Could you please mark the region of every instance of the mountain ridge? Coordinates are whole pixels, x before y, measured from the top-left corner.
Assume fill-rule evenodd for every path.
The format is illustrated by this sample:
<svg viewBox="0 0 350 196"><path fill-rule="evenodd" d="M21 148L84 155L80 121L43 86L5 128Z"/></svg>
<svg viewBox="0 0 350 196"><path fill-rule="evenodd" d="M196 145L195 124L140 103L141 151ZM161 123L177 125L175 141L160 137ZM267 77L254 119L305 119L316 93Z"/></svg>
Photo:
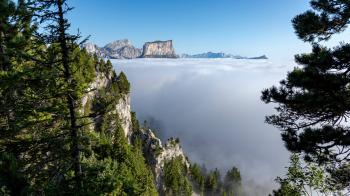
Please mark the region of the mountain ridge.
<svg viewBox="0 0 350 196"><path fill-rule="evenodd" d="M173 41L171 40L162 41L158 40L150 42L145 42L142 49L134 47L131 41L127 39L122 39L120 40L116 40L112 42L108 43L104 46L100 47L95 44L90 42L82 45L82 48L85 48L87 52L91 54L96 54L99 58L120 59L124 59L147 58L223 58L242 59L261 60L265 60L269 58L265 55L250 57L235 55L227 53L221 52L210 52L212 51L196 54L185 54L177 55L173 46Z"/></svg>
<svg viewBox="0 0 350 196"><path fill-rule="evenodd" d="M181 54L180 58L224 58L241 59L250 59L254 60L261 59L267 59L269 58L265 55L258 56L254 57L248 57L237 55L230 54L222 52L213 52L209 51L209 52L202 53L190 55L191 54Z"/></svg>

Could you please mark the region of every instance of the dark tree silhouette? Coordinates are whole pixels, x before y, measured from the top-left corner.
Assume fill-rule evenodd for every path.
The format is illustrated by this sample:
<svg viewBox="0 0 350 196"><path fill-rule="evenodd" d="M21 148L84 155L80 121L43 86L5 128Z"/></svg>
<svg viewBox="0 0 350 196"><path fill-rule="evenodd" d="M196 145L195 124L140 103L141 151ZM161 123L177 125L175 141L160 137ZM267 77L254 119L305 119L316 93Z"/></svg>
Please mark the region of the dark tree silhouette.
<svg viewBox="0 0 350 196"><path fill-rule="evenodd" d="M313 45L313 51L309 54L301 54L295 56L295 60L300 66L287 74L287 78L281 81L279 87L274 86L262 92L262 100L266 103L275 103L278 114L266 117L266 122L275 126L282 131L282 137L289 151L303 153L305 160L317 163L326 166L328 170L333 177L329 180L341 189L349 186L350 180L350 129L347 123L350 111L350 44L342 43L338 46L332 49L321 46L320 41L325 41L331 38L332 35L344 31L349 23L350 15L350 1L344 0L312 0L311 5L312 9L302 14L295 17L292 22L298 37L304 41L309 42Z"/></svg>

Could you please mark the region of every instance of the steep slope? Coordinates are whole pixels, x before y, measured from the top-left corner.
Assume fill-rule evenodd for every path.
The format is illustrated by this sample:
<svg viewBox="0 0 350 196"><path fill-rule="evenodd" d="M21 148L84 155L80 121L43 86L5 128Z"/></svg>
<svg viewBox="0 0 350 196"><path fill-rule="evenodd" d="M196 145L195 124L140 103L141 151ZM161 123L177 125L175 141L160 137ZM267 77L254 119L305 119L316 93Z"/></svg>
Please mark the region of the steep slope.
<svg viewBox="0 0 350 196"><path fill-rule="evenodd" d="M119 40L112 42L108 44L102 48L102 51L107 54L108 57L114 59L131 59L139 57L141 54L141 50L137 48L134 47L128 39L122 39L124 40Z"/></svg>
<svg viewBox="0 0 350 196"><path fill-rule="evenodd" d="M117 40L110 43L106 44L103 48L107 50L115 51L121 48L126 46L130 46L132 45L130 41L127 39L123 39L121 40Z"/></svg>
<svg viewBox="0 0 350 196"><path fill-rule="evenodd" d="M97 45L90 42L88 43L83 44L83 46L81 47L85 48L86 51L90 54L95 54L99 57L101 58L105 58L106 56L106 55L101 48L100 49Z"/></svg>
<svg viewBox="0 0 350 196"><path fill-rule="evenodd" d="M144 154L147 162L151 167L154 175L157 188L159 193L163 194L167 192L167 188L164 182L164 177L165 175L164 170L164 166L166 162L179 157L183 160L183 164L188 168L190 164L182 149L178 140L173 138L168 139L166 143L163 145L160 139L156 137L152 130L148 129L142 129L135 131L131 137L131 141L135 142L137 139L141 139Z"/></svg>
<svg viewBox="0 0 350 196"><path fill-rule="evenodd" d="M103 47L99 47L96 45L92 43L87 43L82 46L82 47L86 49L87 52L91 54L95 54L99 57L101 58L122 59L130 59L137 58L141 56L141 49L135 48L132 44L128 39L123 39L121 40L117 40L113 42L109 43Z"/></svg>
<svg viewBox="0 0 350 196"><path fill-rule="evenodd" d="M162 41L146 42L143 47L143 52L141 57L144 58L178 58L178 57L175 52L175 50L173 46L172 40L168 40L166 41Z"/></svg>
<svg viewBox="0 0 350 196"><path fill-rule="evenodd" d="M163 145L160 139L156 137L152 130L140 128L133 123L130 101L130 93L128 83L124 74L122 72L118 77L113 70L104 71L100 70L97 70L95 80L88 86L88 92L83 97L81 102L82 106L81 112L84 113L88 111L95 110L97 103L105 99L103 95L110 91L112 85L118 84L118 94L113 95L114 104L107 114L101 114L91 118L91 122L93 122L88 129L97 131L101 129L102 124L108 119L107 126L107 130L114 131L118 125L122 128L123 136L130 146L136 146L140 145L146 162L150 167L154 177L154 182L159 194L162 195L167 195L168 188L166 186L164 180L165 174L164 167L167 162L176 159L181 159L184 166L188 168L190 165L177 139L171 138ZM114 118L110 119L108 113L117 115L117 119Z"/></svg>
<svg viewBox="0 0 350 196"><path fill-rule="evenodd" d="M172 40L162 41L146 42L143 47L143 50L134 47L128 39L119 40L109 43L101 48L96 45L92 43L87 43L82 46L88 53L92 54L96 54L99 58L122 59L145 58L178 58L178 55L176 55L175 50L173 46Z"/></svg>

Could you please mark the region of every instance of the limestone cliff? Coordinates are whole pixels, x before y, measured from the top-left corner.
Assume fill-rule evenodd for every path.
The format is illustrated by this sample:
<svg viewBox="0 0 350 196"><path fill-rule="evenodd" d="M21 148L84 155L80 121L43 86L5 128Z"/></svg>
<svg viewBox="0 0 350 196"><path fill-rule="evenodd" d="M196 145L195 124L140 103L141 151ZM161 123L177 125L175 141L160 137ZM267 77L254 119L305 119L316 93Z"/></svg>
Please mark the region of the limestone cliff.
<svg viewBox="0 0 350 196"><path fill-rule="evenodd" d="M109 43L103 47L99 47L92 43L87 43L82 46L87 52L91 54L95 54L102 58L119 59L147 58L178 58L178 55L176 55L175 50L173 46L172 40L162 41L146 42L144 45L142 50L138 48L134 47L128 39L122 39Z"/></svg>
<svg viewBox="0 0 350 196"><path fill-rule="evenodd" d="M141 49L134 47L131 42L127 39L123 39L121 40L114 41L110 43L109 43L103 47L99 47L96 45L92 43L87 43L82 46L82 47L86 49L87 52L91 54L95 54L100 57L102 58L121 59L130 59L137 58L141 56Z"/></svg>
<svg viewBox="0 0 350 196"><path fill-rule="evenodd" d="M129 139L132 133L131 131L132 127L131 118L131 107L130 100L131 102L130 94L128 94L121 96L121 97L115 108L117 113L118 113L119 119L121 123L121 125L124 131L126 137Z"/></svg>
<svg viewBox="0 0 350 196"><path fill-rule="evenodd" d="M106 55L107 53L107 57L114 59L131 59L139 57L141 54L141 50L137 48L134 47L128 39L124 39L122 40L118 40L110 43L103 47L102 50Z"/></svg>
<svg viewBox="0 0 350 196"><path fill-rule="evenodd" d="M106 74L107 73L97 71L96 74L95 80L91 83L90 84L87 90L88 93L85 94L81 100L82 108L91 107L93 106L85 106L88 104L92 102L93 100L98 98L98 96L99 90L107 88L111 83L115 82L113 79L115 72L111 71ZM114 113L115 112L118 114L119 118L119 122L120 122L123 129L126 137L129 137L131 133L131 110L130 99L130 95L129 93L127 94L121 94L117 103L114 107L115 107ZM97 116L93 119L96 123L98 121L100 116ZM95 124L91 124L90 127L92 130L96 124L95 122Z"/></svg>
<svg viewBox="0 0 350 196"><path fill-rule="evenodd" d="M160 139L155 136L152 130L148 129L147 130L141 129L132 135L131 141L133 141L137 138L141 139L143 146L143 151L147 162L151 167L154 175L157 188L159 193L164 193L166 188L163 181L164 173L164 166L165 162L172 159L181 156L184 161L184 163L188 168L190 165L180 145L178 140L173 138L168 139L166 143L163 145Z"/></svg>
<svg viewBox="0 0 350 196"><path fill-rule="evenodd" d="M168 40L166 41L162 41L146 42L143 47L143 52L141 57L144 58L176 58L178 57L175 52L175 50L173 46L172 40Z"/></svg>
<svg viewBox="0 0 350 196"><path fill-rule="evenodd" d="M85 48L86 51L90 54L95 54L99 57L101 58L105 58L106 56L106 55L101 48L100 48L96 45L90 42L88 43L83 44L83 46L81 47Z"/></svg>
<svg viewBox="0 0 350 196"><path fill-rule="evenodd" d="M140 57L141 53L141 49L136 48L133 46L125 46L111 52L109 55L110 58L115 59L132 59Z"/></svg>
<svg viewBox="0 0 350 196"><path fill-rule="evenodd" d="M164 195L166 188L164 184L164 166L165 162L180 156L184 162L185 166L188 168L190 164L181 147L178 139L168 139L166 143L162 144L161 140L155 136L152 130L148 129L143 129L135 130L132 126L132 120L130 100L130 93L122 93L121 95L114 98L118 99L111 112L118 114L118 121L123 129L125 137L126 137L130 144L134 144L137 139L141 140L143 154L154 175L155 184L160 195ZM82 108L90 107L90 109L93 102L99 99L99 93L104 89L108 89L112 84L116 82L116 73L112 70L107 72L97 71L95 79L89 86L86 93L81 100ZM101 117L100 115L93 117L92 121L95 122L90 125L91 130L95 129ZM81 108L81 113L85 112ZM115 121L110 124L115 124Z"/></svg>

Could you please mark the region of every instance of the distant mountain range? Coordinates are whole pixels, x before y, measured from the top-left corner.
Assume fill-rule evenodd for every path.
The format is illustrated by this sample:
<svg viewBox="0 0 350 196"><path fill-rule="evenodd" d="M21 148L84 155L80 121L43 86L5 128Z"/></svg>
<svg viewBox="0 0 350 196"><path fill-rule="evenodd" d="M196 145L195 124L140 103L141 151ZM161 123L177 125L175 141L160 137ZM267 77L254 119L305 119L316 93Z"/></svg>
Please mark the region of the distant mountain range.
<svg viewBox="0 0 350 196"><path fill-rule="evenodd" d="M180 55L181 58L225 58L242 59L267 59L269 58L265 55L260 56L256 57L247 57L236 55L228 54L221 52L217 53L211 52L205 52L207 53L195 54L194 55L184 54Z"/></svg>
<svg viewBox="0 0 350 196"><path fill-rule="evenodd" d="M87 43L82 46L88 53L95 54L102 58L119 59L149 58L222 58L245 59L269 59L264 55L256 57L245 57L237 55L228 54L221 52L216 53L212 52L208 52L204 53L191 55L187 54L183 54L179 56L175 53L172 40L147 42L144 45L142 49L134 47L128 39L124 39L120 40L117 40L107 44L103 47L100 47L95 44L91 43Z"/></svg>
<svg viewBox="0 0 350 196"><path fill-rule="evenodd" d="M87 50L88 53L95 54L102 58L119 59L123 59L146 58L178 58L173 47L172 40L162 41L146 42L143 47L143 49L135 48L128 39L122 39L109 43L103 47L99 47L92 43L87 43L82 46Z"/></svg>
<svg viewBox="0 0 350 196"><path fill-rule="evenodd" d="M119 40L109 43L103 47L99 47L96 45L92 43L87 43L82 46L87 50L87 52L92 54L96 54L100 57L104 58L119 59L131 59L140 57L142 53L142 50L134 47L128 39L122 39L124 40Z"/></svg>

